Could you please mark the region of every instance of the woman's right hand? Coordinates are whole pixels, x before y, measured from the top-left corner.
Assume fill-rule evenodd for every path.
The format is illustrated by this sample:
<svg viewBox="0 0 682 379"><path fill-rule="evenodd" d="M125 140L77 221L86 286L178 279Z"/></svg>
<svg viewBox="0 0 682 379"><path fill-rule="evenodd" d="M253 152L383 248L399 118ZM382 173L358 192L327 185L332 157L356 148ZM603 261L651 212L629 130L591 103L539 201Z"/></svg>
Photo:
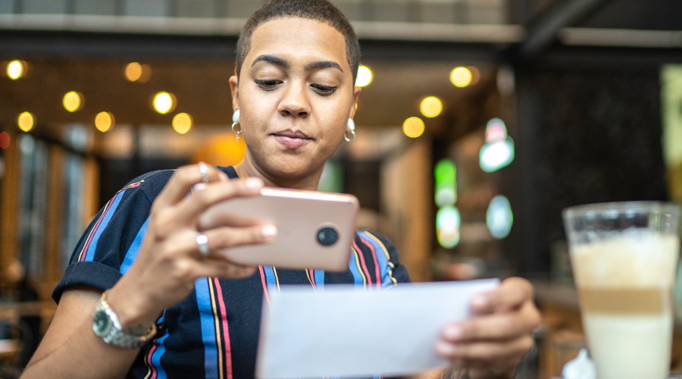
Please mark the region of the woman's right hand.
<svg viewBox="0 0 682 379"><path fill-rule="evenodd" d="M275 238L277 230L272 226L243 226L221 225L209 230L199 230L198 217L212 205L234 197L251 196L258 194L263 185L262 179L254 178L243 180L229 180L226 174L208 165L208 184L188 195L195 184L203 182L198 165L192 165L179 168L153 203L148 228L136 260L128 272L108 293L107 299L112 309L118 314L121 324L126 328L146 330L159 316L163 310L186 298L194 288L196 279L202 277L243 278L255 273L255 267L236 264L215 251L238 245L265 243ZM208 237L208 247L212 251L207 257L200 253L196 238L201 232Z"/></svg>

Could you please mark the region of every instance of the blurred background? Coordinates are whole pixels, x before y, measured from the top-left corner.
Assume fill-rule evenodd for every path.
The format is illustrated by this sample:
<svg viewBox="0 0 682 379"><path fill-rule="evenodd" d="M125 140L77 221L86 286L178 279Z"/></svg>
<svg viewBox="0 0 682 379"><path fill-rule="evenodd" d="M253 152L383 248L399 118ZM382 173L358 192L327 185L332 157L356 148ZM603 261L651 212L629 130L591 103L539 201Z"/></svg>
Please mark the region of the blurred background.
<svg viewBox="0 0 682 379"><path fill-rule="evenodd" d="M668 0L332 0L354 23L364 55L357 85L364 87L356 115L357 139L343 145L326 166L319 190L352 193L361 201L360 227L381 232L395 242L414 281L453 280L521 275L536 284L538 305L543 309L543 328L537 332L537 346L520 367L518 378L548 378L560 375L561 366L584 344L560 211L571 205L604 201L647 200L682 201L682 1ZM201 161L224 166L240 162L245 149L230 130L232 110L228 79L233 74L235 45L244 20L261 4L261 0L0 0L0 333L0 378L17 376L48 325L56 307L50 297L83 230L97 212L126 183L142 173ZM682 368L682 334L674 339L673 369Z"/></svg>

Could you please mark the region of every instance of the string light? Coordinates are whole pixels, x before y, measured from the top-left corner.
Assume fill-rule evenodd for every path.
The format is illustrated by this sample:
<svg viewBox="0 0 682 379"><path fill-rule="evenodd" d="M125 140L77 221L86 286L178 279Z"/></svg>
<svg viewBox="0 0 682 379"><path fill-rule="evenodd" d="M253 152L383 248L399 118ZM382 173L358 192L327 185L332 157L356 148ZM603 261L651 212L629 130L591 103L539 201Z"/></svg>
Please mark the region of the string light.
<svg viewBox="0 0 682 379"><path fill-rule="evenodd" d="M422 135L425 129L425 124L420 118L416 117L407 118L403 124L403 131L405 135L411 138L416 138Z"/></svg>
<svg viewBox="0 0 682 379"><path fill-rule="evenodd" d="M426 117L431 118L436 117L441 114L443 109L443 105L440 99L434 96L430 96L425 98L424 98L420 104L420 110L422 114Z"/></svg>
<svg viewBox="0 0 682 379"><path fill-rule="evenodd" d="M450 79L454 86L462 88L468 86L472 80L472 73L468 68L464 67L457 67L451 72Z"/></svg>
<svg viewBox="0 0 682 379"><path fill-rule="evenodd" d="M174 130L178 133L183 135L187 133L191 128L193 124L193 121L190 115L186 113L180 113L175 115L172 121L172 126Z"/></svg>
<svg viewBox="0 0 682 379"><path fill-rule="evenodd" d="M166 92L159 92L154 96L153 101L153 106L156 111L161 114L166 114L170 112L174 109L176 104L175 97L173 94Z"/></svg>
<svg viewBox="0 0 682 379"><path fill-rule="evenodd" d="M26 67L27 67L26 63L20 60L13 60L7 64L6 71L7 76L12 80L16 80L26 75Z"/></svg>
<svg viewBox="0 0 682 379"><path fill-rule="evenodd" d="M115 121L114 117L111 113L107 112L101 112L96 115L95 120L95 127L100 131L104 133L110 130L115 125Z"/></svg>
<svg viewBox="0 0 682 379"><path fill-rule="evenodd" d="M124 70L124 75L128 81L135 82L139 82L143 83L149 80L151 76L151 69L149 65L145 64L141 64L138 62L132 62L127 64Z"/></svg>
<svg viewBox="0 0 682 379"><path fill-rule="evenodd" d="M84 99L82 94L74 91L70 91L64 95L63 100L63 105L65 109L69 112L74 112L79 110L83 108L84 103Z"/></svg>
<svg viewBox="0 0 682 379"><path fill-rule="evenodd" d="M22 112L17 118L17 125L19 129L25 132L28 132L33 129L33 128L35 124L35 118L32 113L28 112Z"/></svg>
<svg viewBox="0 0 682 379"><path fill-rule="evenodd" d="M359 65L356 81L356 86L363 87L367 86L368 85L372 82L373 78L373 76L372 72L367 66L361 65L360 67Z"/></svg>

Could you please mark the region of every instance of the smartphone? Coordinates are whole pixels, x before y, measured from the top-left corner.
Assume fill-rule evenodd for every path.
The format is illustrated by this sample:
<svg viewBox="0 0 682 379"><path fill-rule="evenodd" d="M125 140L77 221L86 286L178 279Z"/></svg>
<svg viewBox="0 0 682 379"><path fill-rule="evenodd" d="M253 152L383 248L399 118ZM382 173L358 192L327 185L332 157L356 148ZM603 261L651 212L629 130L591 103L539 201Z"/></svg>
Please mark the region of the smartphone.
<svg viewBox="0 0 682 379"><path fill-rule="evenodd" d="M288 189L263 188L257 196L231 199L212 206L199 218L199 225L203 228L210 228L227 224L241 226L272 224L278 228L276 240L266 244L238 246L219 251L235 263L250 265L265 265L296 269L321 269L329 271L344 271L348 269L352 242L356 231L356 220L359 204L357 198L352 195Z"/></svg>

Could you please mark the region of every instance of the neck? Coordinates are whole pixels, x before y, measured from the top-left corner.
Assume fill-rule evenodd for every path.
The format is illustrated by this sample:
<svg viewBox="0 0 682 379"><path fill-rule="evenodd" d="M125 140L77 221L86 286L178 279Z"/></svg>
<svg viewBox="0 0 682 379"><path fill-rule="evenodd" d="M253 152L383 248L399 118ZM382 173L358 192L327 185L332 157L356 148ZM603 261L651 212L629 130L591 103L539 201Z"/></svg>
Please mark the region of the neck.
<svg viewBox="0 0 682 379"><path fill-rule="evenodd" d="M264 181L264 185L270 187L276 187L296 189L309 190L313 191L317 190L318 185L321 174L321 170L313 175L311 175L301 178L278 178L267 175L260 170L247 158L244 158L241 162L234 166L235 170L240 178L244 179L250 177L259 177Z"/></svg>

